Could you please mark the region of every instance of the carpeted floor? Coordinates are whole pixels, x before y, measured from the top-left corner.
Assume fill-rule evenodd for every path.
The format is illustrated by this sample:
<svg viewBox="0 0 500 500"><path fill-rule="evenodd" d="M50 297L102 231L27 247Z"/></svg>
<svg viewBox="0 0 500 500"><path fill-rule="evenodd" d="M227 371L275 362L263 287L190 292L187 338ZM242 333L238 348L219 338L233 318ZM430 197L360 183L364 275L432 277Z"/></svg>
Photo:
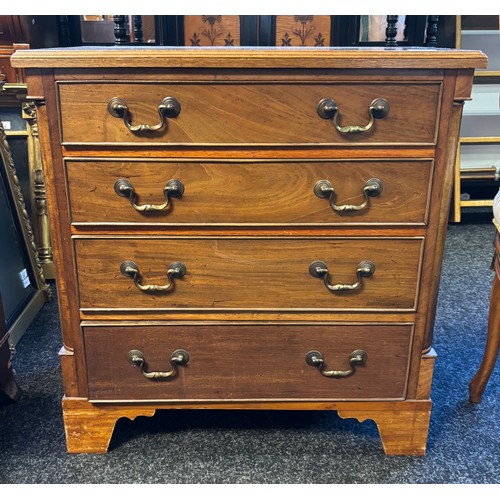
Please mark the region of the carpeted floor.
<svg viewBox="0 0 500 500"><path fill-rule="evenodd" d="M375 424L371 421L341 420L335 412L317 411L282 412L278 411L160 411L153 417L119 421L114 432L109 453L104 455L70 455L66 453L60 401L63 393L57 352L60 346L60 332L56 299L46 304L18 345L14 362L18 382L25 393L17 403L0 407L0 483L164 483L314 483L318 484L393 483L496 483L500 483L500 402L499 395L500 367L496 368L479 406L468 403L468 383L479 365L483 353L487 327L489 299L493 275L489 268L492 259L494 230L490 222L475 222L449 226L433 346L438 354L432 392L433 408L426 457L389 457L384 455Z"/></svg>

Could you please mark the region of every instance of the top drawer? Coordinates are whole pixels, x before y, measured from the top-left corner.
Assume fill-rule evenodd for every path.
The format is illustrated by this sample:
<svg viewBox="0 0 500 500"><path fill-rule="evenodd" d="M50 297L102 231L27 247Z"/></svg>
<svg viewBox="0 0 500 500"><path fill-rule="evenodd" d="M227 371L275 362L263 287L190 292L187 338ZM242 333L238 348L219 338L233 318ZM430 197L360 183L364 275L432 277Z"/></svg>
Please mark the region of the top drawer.
<svg viewBox="0 0 500 500"><path fill-rule="evenodd" d="M58 82L58 88L63 144L114 144L189 145L193 144L220 145L293 145L318 144L331 145L354 144L358 145L435 144L442 84L438 82L425 83L341 82L327 84L323 83L251 82L136 83L132 82ZM171 112L177 116L163 118L161 103L167 98L175 98L180 108ZM387 116L371 119L378 111L371 111L371 104L378 99L384 99L388 105ZM323 110L330 118L321 117L317 107L325 99L333 100ZM144 124L154 129L164 121L163 125L156 130L129 130ZM107 106L113 98L119 98L118 104L113 110ZM346 131L351 126L357 127L359 131Z"/></svg>

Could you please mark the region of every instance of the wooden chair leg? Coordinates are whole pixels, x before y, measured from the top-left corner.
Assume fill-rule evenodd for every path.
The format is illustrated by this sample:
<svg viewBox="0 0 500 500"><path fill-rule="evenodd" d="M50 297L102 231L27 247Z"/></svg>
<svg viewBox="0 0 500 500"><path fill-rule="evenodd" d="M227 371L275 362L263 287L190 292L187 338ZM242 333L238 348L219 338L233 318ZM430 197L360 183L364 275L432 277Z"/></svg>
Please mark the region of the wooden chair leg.
<svg viewBox="0 0 500 500"><path fill-rule="evenodd" d="M479 403L481 399L487 383L495 366L500 346L500 280L497 274L494 281L491 297L489 317L488 332L487 340L484 355L480 366L477 372L472 379L469 385L469 400L473 403Z"/></svg>

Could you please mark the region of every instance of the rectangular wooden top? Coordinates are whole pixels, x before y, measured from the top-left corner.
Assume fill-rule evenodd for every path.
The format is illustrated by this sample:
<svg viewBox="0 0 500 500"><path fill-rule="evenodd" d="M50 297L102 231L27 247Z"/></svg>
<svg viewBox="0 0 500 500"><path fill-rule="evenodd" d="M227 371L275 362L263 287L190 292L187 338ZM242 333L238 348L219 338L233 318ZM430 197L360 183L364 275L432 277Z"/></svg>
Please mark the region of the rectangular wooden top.
<svg viewBox="0 0 500 500"><path fill-rule="evenodd" d="M157 46L143 47L103 46L105 47L78 47L26 50L16 51L11 58L12 67L25 68L162 68L171 67L186 68L354 68L392 69L405 68L452 69L487 68L487 58L482 52L474 50L438 49L411 47L385 48L301 47L162 47Z"/></svg>

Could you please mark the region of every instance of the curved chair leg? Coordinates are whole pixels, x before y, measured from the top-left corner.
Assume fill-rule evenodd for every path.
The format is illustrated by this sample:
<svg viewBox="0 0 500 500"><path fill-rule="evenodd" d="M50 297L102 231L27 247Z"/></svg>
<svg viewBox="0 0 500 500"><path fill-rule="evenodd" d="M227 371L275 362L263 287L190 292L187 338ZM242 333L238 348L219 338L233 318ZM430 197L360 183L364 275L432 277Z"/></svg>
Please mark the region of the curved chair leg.
<svg viewBox="0 0 500 500"><path fill-rule="evenodd" d="M494 280L490 304L489 320L488 329L488 333L485 351L482 362L477 372L470 382L469 389L469 400L473 403L479 403L488 381L494 368L498 354L500 345L500 279L497 273Z"/></svg>

